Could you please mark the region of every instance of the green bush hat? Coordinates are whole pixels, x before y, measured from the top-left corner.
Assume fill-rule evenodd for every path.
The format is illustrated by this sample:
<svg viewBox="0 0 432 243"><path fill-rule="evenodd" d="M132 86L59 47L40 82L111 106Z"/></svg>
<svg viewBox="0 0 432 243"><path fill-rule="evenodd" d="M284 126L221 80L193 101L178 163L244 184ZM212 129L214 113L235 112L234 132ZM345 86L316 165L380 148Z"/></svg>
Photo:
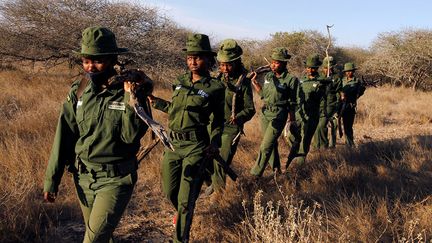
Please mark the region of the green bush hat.
<svg viewBox="0 0 432 243"><path fill-rule="evenodd" d="M81 48L81 52L74 51L75 54L86 56L94 56L111 55L115 55L124 54L128 53L128 49L124 48L119 48L117 45L115 36L113 32L107 28L98 26L94 27L89 27L85 29L82 33Z"/></svg>
<svg viewBox="0 0 432 243"><path fill-rule="evenodd" d="M271 58L274 60L286 62L291 58L291 55L289 54L287 49L283 47L276 47L278 48L274 48L271 55Z"/></svg>
<svg viewBox="0 0 432 243"><path fill-rule="evenodd" d="M320 67L322 63L318 54L313 54L309 56L308 55L306 62L305 61L306 67L311 68L318 68Z"/></svg>
<svg viewBox="0 0 432 243"><path fill-rule="evenodd" d="M336 62L332 56L327 56L329 57L325 57L323 60L322 67L327 68L328 66L333 67L336 63Z"/></svg>
<svg viewBox="0 0 432 243"><path fill-rule="evenodd" d="M345 63L344 67L343 72L352 71L358 70L357 69L354 63L350 62L346 63Z"/></svg>
<svg viewBox="0 0 432 243"><path fill-rule="evenodd" d="M243 53L242 49L235 40L231 39L227 39L223 41L217 54L217 60L220 62L231 62L236 60L240 58Z"/></svg>
<svg viewBox="0 0 432 243"><path fill-rule="evenodd" d="M217 54L216 53L212 51L210 44L209 38L207 35L203 34L189 34L187 37L186 44L186 48L182 49L182 50L186 52L187 55L197 55L201 54L214 56Z"/></svg>

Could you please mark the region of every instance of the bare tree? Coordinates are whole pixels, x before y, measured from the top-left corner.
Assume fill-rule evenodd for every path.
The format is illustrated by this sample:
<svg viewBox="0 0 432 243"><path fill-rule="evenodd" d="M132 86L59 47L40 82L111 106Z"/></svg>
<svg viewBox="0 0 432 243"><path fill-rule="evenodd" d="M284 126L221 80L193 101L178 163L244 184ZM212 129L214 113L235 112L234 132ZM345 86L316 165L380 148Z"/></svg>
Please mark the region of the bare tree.
<svg viewBox="0 0 432 243"><path fill-rule="evenodd" d="M5 0L0 5L0 51L0 55L3 59L16 60L27 60L44 62L48 65L55 65L69 60L72 56L72 50L78 50L80 46L81 33L84 28L91 26L105 26L113 30L117 37L120 46L129 48L135 53L134 58L138 65L145 65L153 67L166 66L176 67L183 63L183 57L181 51L187 31L179 27L169 19L165 17L155 8L124 2L101 0Z"/></svg>
<svg viewBox="0 0 432 243"><path fill-rule="evenodd" d="M432 90L432 71L431 67L432 61L432 31L426 30L414 30L410 29L405 31L383 33L378 36L371 49L373 53L372 57L365 62L365 66L371 74L379 75L386 78L393 85L400 85L410 87L415 90L419 89L428 90Z"/></svg>
<svg viewBox="0 0 432 243"><path fill-rule="evenodd" d="M288 64L288 67L290 71L297 75L301 75L305 68L304 63L308 55L313 53L317 53L323 57L325 56L325 50L328 41L327 37L316 31L305 30L307 31L291 32L278 32L271 35L271 39L263 41L246 40L240 41L240 43L244 49L245 65L255 67L266 63L264 57L269 57L274 47L286 47L292 56L292 57Z"/></svg>

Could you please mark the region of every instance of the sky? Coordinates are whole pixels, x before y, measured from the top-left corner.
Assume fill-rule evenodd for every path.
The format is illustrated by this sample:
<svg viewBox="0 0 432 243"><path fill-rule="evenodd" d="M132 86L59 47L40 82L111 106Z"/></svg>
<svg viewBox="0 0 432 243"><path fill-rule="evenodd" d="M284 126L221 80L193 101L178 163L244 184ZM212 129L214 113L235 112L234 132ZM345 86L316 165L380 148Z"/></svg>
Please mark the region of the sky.
<svg viewBox="0 0 432 243"><path fill-rule="evenodd" d="M432 1L428 0L361 0L355 1L343 0L322 1L314 0L263 0L259 1L253 0L218 0L214 1L196 0L139 0L140 3L146 6L157 7L160 12L179 24L196 32L207 34L216 42L227 38L264 40L269 39L271 34L278 32L289 32L307 30L313 30L318 31L327 36L327 25L334 25L330 30L337 46L368 48L380 33L395 31L399 31L410 28L432 29Z"/></svg>

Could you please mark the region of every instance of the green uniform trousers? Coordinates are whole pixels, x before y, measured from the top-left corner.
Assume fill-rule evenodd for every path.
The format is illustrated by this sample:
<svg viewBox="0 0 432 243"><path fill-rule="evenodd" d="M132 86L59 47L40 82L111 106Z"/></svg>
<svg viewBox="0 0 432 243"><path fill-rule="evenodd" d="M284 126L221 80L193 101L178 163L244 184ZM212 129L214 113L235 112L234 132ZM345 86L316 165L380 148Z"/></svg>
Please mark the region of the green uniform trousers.
<svg viewBox="0 0 432 243"><path fill-rule="evenodd" d="M280 170L280 159L278 149L278 139L282 132L286 123L288 116L288 109L281 107L277 107L276 110L272 110L264 109L261 119L261 129L263 137L260 147L259 153L254 166L250 172L253 175L258 176L262 176L267 165L268 162L273 170Z"/></svg>
<svg viewBox="0 0 432 243"><path fill-rule="evenodd" d="M315 118L311 117L305 121L296 121L296 125L290 130L289 143L292 145L289 153L287 162L285 167L287 168L291 162L295 159L298 164L300 165L304 163L307 155L309 151L311 142L317 126L319 121L318 117Z"/></svg>
<svg viewBox="0 0 432 243"><path fill-rule="evenodd" d="M199 171L200 167L200 164L204 162L204 150L208 145L208 139L200 139L195 137L189 140L179 140L175 138L172 138L172 142L175 152L165 148L162 164L162 188L165 195L171 202L174 207L177 211L176 232L173 238L175 242L181 242L184 234L186 218L191 216L188 208L188 204L195 205L195 202L198 197L204 178L202 178L204 171Z"/></svg>
<svg viewBox="0 0 432 243"><path fill-rule="evenodd" d="M241 132L241 127L232 125L225 125L221 140L220 155L223 160L229 165L231 164L234 156L236 152L240 138L237 139L233 145L234 138ZM214 189L217 190L225 188L226 178L226 174L224 170L217 161L213 161L213 173L211 177L212 184Z"/></svg>
<svg viewBox="0 0 432 243"><path fill-rule="evenodd" d="M112 235L122 216L130 199L137 180L137 174L136 170L129 174L111 177L106 171L89 169L85 173L79 172L74 173L74 180L86 228L83 242L87 243L92 242L113 242Z"/></svg>
<svg viewBox="0 0 432 243"><path fill-rule="evenodd" d="M316 148L322 148L335 147L336 145L337 126L337 122L333 117L333 116L336 112L336 108L335 107L334 111L327 114L327 117L323 116L320 117L319 120L313 139L312 147ZM329 141L328 135L329 131L328 126L330 126L330 139Z"/></svg>
<svg viewBox="0 0 432 243"><path fill-rule="evenodd" d="M348 146L353 147L354 145L354 137L353 126L355 118L356 111L355 108L347 108L343 113L342 117L344 134L347 147Z"/></svg>

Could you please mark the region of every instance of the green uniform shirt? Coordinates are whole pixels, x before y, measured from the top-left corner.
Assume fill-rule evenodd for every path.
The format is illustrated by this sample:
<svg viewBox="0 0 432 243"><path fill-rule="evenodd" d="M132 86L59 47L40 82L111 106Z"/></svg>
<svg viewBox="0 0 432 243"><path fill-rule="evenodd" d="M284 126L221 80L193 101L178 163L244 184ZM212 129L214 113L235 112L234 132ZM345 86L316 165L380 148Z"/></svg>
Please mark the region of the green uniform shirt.
<svg viewBox="0 0 432 243"><path fill-rule="evenodd" d="M272 72L267 73L264 80L264 84L262 89L260 93L259 93L264 102L266 106L281 106L288 107L288 110L293 111L296 109L296 94L298 87L298 80L296 77L292 76L286 71L281 74L279 78Z"/></svg>
<svg viewBox="0 0 432 243"><path fill-rule="evenodd" d="M200 130L205 132L210 123L211 129L210 139L216 138L219 142L224 120L224 86L216 79L211 78L210 76L204 77L200 80L192 83L191 72L188 72L176 78L178 79L173 84L173 93L171 102L166 101L161 99L157 99L153 106L157 109L168 113L169 117L169 122L168 122L170 130L177 132L184 132ZM210 114L213 114L212 119L210 119Z"/></svg>
<svg viewBox="0 0 432 243"><path fill-rule="evenodd" d="M300 105L296 117L303 120L307 120L311 118L319 118L320 111L320 107L322 100L325 95L325 81L318 76L313 78L305 77L300 81L299 89L298 90L297 101Z"/></svg>
<svg viewBox="0 0 432 243"><path fill-rule="evenodd" d="M326 86L325 89L326 94L325 95L325 99L322 99L320 106L320 112L323 117L327 114L333 115L332 114L336 111L340 98L340 93L342 90L342 79L336 74L332 74L328 79L325 74L321 74L320 79L324 80ZM326 110L323 109L326 108Z"/></svg>
<svg viewBox="0 0 432 243"><path fill-rule="evenodd" d="M240 126L243 126L243 124L251 119L255 113L253 98L253 94L251 86L251 80L245 77L242 82L240 87L235 86L237 82L240 74L233 77L226 77L222 76L221 81L225 87L225 97L224 114L225 124L229 123L231 117L232 111L232 106L234 93L237 92L235 108L237 124Z"/></svg>
<svg viewBox="0 0 432 243"><path fill-rule="evenodd" d="M112 164L125 162L129 162L136 159L135 156L140 146L140 140L147 128L145 124L135 113L132 107L128 105L129 97L129 93L125 92L122 83L108 87L102 91L97 91L94 83L90 81L79 100L77 100L76 92L78 88L80 81L78 81L73 84L66 101L64 103L61 111L45 178L44 191L51 192L57 192L58 188L65 166L73 163L77 156L84 162L97 163L102 164L107 163Z"/></svg>
<svg viewBox="0 0 432 243"><path fill-rule="evenodd" d="M365 88L365 86L355 77L351 80L348 81L346 77L344 77L342 83L343 81L343 86L342 91L345 95L346 99L346 102L352 104L356 105L357 99L364 94Z"/></svg>

